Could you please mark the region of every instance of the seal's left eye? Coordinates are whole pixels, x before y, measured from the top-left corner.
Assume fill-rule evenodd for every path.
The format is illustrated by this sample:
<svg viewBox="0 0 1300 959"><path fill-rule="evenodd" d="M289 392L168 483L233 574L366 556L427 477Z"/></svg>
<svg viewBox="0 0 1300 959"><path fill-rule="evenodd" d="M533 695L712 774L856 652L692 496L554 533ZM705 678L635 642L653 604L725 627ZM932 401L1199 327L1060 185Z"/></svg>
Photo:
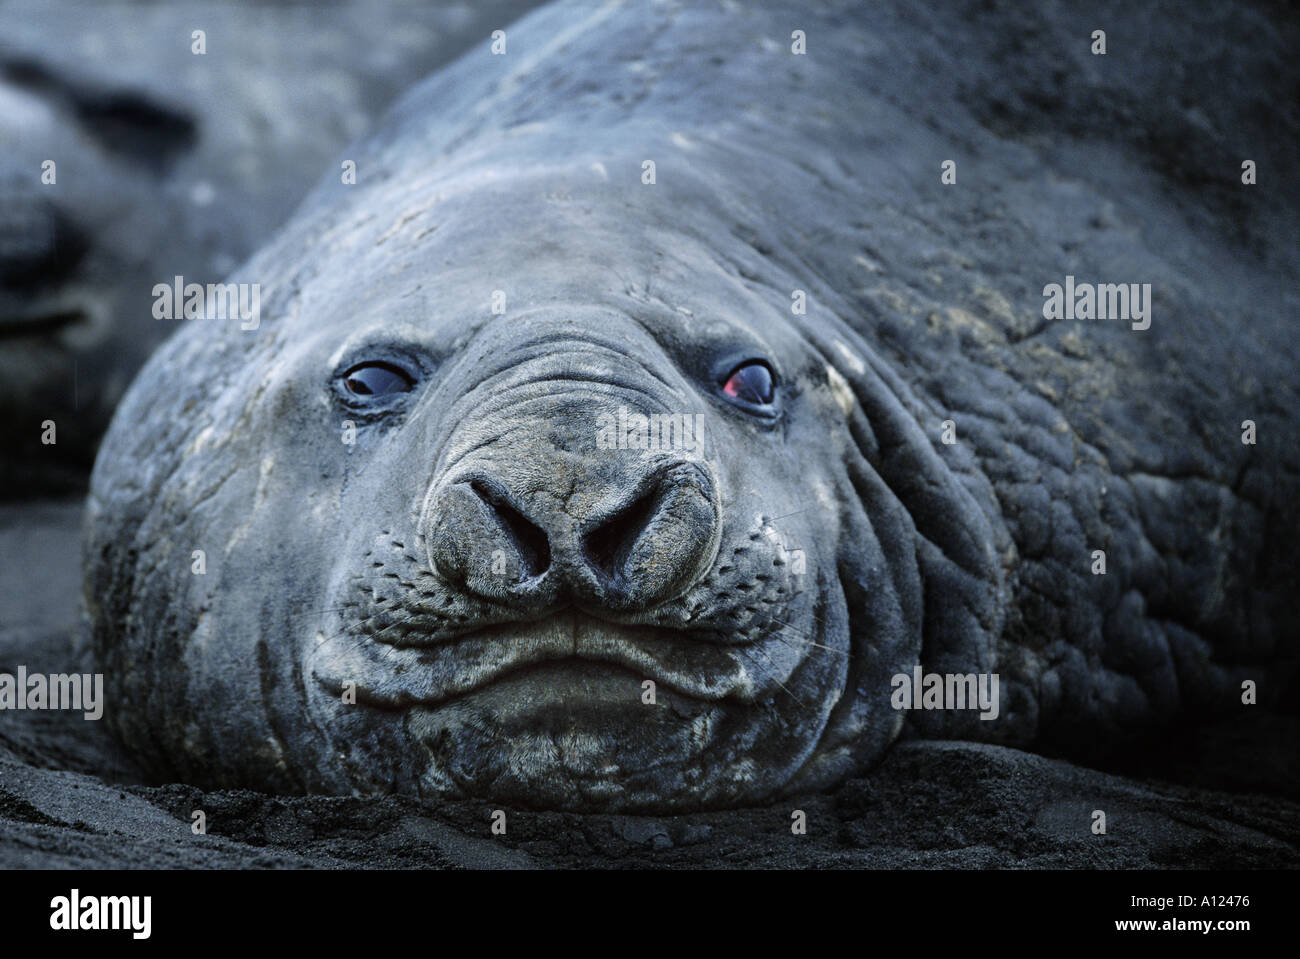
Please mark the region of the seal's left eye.
<svg viewBox="0 0 1300 959"><path fill-rule="evenodd" d="M722 392L732 399L757 406L771 405L775 397L775 376L768 364L760 360L752 360L738 366L728 376L722 385Z"/></svg>
<svg viewBox="0 0 1300 959"><path fill-rule="evenodd" d="M358 365L345 374L344 383L350 393L360 396L379 396L409 391L415 384L410 377L399 369L388 364L375 362Z"/></svg>

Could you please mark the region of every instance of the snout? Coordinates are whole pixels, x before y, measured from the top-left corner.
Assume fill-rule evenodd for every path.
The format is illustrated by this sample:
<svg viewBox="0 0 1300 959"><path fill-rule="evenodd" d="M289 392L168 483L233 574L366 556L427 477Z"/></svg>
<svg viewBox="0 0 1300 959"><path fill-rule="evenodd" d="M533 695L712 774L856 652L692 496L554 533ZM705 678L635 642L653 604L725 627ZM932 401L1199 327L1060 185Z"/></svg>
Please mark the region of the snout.
<svg viewBox="0 0 1300 959"><path fill-rule="evenodd" d="M481 467L462 472L440 485L430 497L425 513L425 535L431 567L448 582L484 598L538 611L567 602L625 613L648 609L681 595L705 573L716 555L720 534L720 509L716 482L704 462L673 458L618 468L611 483L608 470L584 469L580 460L558 455L550 464L550 488L520 488L519 472ZM626 456L629 451L607 450L598 455L611 457Z"/></svg>

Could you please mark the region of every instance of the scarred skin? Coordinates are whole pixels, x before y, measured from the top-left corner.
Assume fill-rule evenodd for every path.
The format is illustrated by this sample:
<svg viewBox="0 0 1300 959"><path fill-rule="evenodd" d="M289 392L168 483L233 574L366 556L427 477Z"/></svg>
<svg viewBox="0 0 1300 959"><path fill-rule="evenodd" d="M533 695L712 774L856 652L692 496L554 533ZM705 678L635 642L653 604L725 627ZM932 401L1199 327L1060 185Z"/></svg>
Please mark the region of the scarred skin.
<svg viewBox="0 0 1300 959"><path fill-rule="evenodd" d="M927 156L924 175L887 163L863 169L890 111L871 95L865 26L800 18L817 49L792 58L787 18L775 12L617 11L582 4L545 10L511 29L508 58L480 51L414 89L372 138L356 147L357 185L325 179L292 222L231 279L261 285L261 325L189 320L151 361L119 409L95 468L88 517L86 602L119 733L158 777L287 791L412 793L571 809L676 810L751 803L829 785L878 758L905 726L889 699L893 674L926 671L1000 674L999 718L952 710L909 714L920 733L1076 749L1176 720L1234 709L1243 679L1270 676L1295 606L1284 586L1295 552L1265 531L1294 521L1295 463L1240 443L1241 419L1278 429L1258 380L1230 375L1247 350L1253 371L1284 368L1267 327L1233 358L1213 349L1195 288L1126 235L1095 240L1070 264L1032 238L1018 263L979 253L979 198L939 197L931 131L900 123L899 156ZM1158 286L1153 328L1137 333L1120 321L1046 324L1036 288L1068 271ZM703 415L702 445L654 452L600 448L598 423L622 410ZM775 402L760 408L732 402L719 387L740 363L763 360L776 374ZM371 398L348 392L347 374L367 362L401 370L411 389ZM1107 574L1093 575L1093 549L1108 552ZM1030 177L1027 203L1051 185Z"/></svg>

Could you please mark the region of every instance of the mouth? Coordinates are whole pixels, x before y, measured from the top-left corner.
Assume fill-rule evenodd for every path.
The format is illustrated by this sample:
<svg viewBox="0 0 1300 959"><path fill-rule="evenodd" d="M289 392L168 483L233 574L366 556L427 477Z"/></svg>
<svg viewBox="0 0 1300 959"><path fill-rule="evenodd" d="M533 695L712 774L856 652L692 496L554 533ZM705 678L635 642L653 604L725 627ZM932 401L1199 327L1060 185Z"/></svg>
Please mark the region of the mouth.
<svg viewBox="0 0 1300 959"><path fill-rule="evenodd" d="M754 644L723 645L666 628L612 624L573 609L540 621L495 625L433 647L394 646L343 637L341 644L318 636L312 675L317 684L336 700L354 683L356 702L388 712L443 705L481 692L526 672L555 678L554 694L567 703L592 690L593 680L620 683L639 696L646 679L685 698L712 703L727 699L750 704L764 693L758 675L763 659L752 656Z"/></svg>

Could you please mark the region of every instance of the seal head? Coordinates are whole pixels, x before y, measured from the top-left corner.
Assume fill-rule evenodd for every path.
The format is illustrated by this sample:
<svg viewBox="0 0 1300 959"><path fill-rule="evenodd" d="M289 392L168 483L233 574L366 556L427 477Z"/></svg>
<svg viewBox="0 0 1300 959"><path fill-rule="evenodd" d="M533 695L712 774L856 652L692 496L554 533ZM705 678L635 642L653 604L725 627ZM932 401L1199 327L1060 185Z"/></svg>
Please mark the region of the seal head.
<svg viewBox="0 0 1300 959"><path fill-rule="evenodd" d="M136 551L100 563L98 647L130 708L118 714L126 741L142 745L161 771L193 780L317 790L463 795L564 808L692 808L757 801L794 786L825 785L884 749L902 723L889 704L890 676L915 664L922 644L923 578L968 562L983 578L951 574L944 601L968 594L977 610L996 611L992 536L983 512L934 453L905 406L905 390L872 371L867 348L846 330L815 333L784 305L789 294L744 279L755 257L712 182L683 165L667 198L637 183L638 151L604 156L626 183L602 180L587 158L544 168L517 162L453 164L433 178L394 177L344 208L337 228L293 227L242 275L274 277L257 331L185 326L156 359L121 411L98 471L91 526L123 533ZM945 529L946 550L923 551L914 516ZM129 494L123 456L142 466L149 497ZM510 211L510 230L483 231L483 210ZM206 555L205 575L192 573L194 550ZM492 312L494 290L505 292L505 310Z"/></svg>

